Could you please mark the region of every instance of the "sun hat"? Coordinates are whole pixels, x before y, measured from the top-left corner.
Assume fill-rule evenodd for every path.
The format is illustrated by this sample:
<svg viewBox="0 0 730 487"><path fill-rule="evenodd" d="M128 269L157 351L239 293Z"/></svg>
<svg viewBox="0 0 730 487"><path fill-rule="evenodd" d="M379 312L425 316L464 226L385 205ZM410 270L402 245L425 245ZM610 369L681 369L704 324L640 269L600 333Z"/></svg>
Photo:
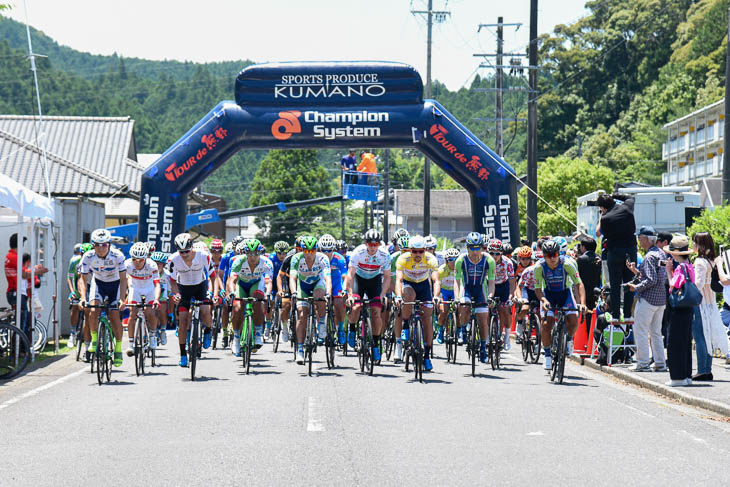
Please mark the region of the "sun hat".
<svg viewBox="0 0 730 487"><path fill-rule="evenodd" d="M673 237L669 245L664 247L664 251L673 255L689 255L693 253L693 251L689 249L689 240L687 236L680 234Z"/></svg>

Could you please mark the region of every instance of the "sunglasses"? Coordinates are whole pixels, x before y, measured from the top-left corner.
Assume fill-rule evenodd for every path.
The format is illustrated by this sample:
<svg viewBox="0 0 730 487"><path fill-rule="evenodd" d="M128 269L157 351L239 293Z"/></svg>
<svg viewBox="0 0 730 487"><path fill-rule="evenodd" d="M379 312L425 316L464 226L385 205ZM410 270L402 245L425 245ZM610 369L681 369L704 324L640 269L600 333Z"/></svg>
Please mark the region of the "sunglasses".
<svg viewBox="0 0 730 487"><path fill-rule="evenodd" d="M258 251L245 251L246 255L259 255Z"/></svg>
<svg viewBox="0 0 730 487"><path fill-rule="evenodd" d="M93 246L96 247L104 247L109 246L109 243L94 243Z"/></svg>
<svg viewBox="0 0 730 487"><path fill-rule="evenodd" d="M471 246L467 248L469 249L467 250L472 251L481 251L482 247L478 246Z"/></svg>
<svg viewBox="0 0 730 487"><path fill-rule="evenodd" d="M143 258L133 258L133 261L138 262L144 261L147 259Z"/></svg>
<svg viewBox="0 0 730 487"><path fill-rule="evenodd" d="M379 247L380 245L380 243L378 242L367 242L367 246L370 247Z"/></svg>
<svg viewBox="0 0 730 487"><path fill-rule="evenodd" d="M558 256L560 254L558 253L545 253L542 255L546 258L554 258Z"/></svg>
<svg viewBox="0 0 730 487"><path fill-rule="evenodd" d="M212 252L215 253L220 253L223 251L221 250L213 249Z"/></svg>
<svg viewBox="0 0 730 487"><path fill-rule="evenodd" d="M316 253L316 250L310 249L304 249L303 252L305 254L312 254Z"/></svg>
<svg viewBox="0 0 730 487"><path fill-rule="evenodd" d="M177 252L181 255L185 255L191 252L191 250L180 250Z"/></svg>
<svg viewBox="0 0 730 487"><path fill-rule="evenodd" d="M448 262L454 262L458 259L455 257L452 257L444 259Z"/></svg>
<svg viewBox="0 0 730 487"><path fill-rule="evenodd" d="M500 256L503 254L499 252L490 252L490 255L495 256Z"/></svg>
<svg viewBox="0 0 730 487"><path fill-rule="evenodd" d="M425 254L425 250L421 249L423 250L412 250L411 253L416 255Z"/></svg>

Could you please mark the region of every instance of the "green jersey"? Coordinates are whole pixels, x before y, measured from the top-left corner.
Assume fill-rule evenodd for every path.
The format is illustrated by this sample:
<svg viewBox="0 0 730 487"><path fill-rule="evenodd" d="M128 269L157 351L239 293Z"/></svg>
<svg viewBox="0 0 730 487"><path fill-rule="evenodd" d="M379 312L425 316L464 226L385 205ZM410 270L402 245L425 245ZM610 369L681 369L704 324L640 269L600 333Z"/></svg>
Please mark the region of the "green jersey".
<svg viewBox="0 0 730 487"><path fill-rule="evenodd" d="M74 255L70 258L67 276L71 280L74 292L78 291L77 290L77 283L79 276L78 270L78 266L81 261L82 257L81 255Z"/></svg>

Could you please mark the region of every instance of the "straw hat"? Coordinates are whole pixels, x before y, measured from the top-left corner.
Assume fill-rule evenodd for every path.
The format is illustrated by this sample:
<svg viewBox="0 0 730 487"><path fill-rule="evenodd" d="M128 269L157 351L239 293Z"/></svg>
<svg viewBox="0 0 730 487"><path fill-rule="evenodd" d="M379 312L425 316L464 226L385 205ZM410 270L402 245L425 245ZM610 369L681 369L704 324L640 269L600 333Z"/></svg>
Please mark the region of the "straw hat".
<svg viewBox="0 0 730 487"><path fill-rule="evenodd" d="M669 245L664 247L664 251L673 255L689 255L693 253L693 251L689 249L689 240L687 236L679 234L673 237Z"/></svg>

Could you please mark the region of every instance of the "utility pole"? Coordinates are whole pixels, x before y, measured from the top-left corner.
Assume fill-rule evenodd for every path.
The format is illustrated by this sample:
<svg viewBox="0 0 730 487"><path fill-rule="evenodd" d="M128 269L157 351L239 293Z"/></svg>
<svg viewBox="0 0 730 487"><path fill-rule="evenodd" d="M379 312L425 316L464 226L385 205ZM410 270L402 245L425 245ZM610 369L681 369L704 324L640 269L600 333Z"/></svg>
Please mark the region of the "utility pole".
<svg viewBox="0 0 730 487"><path fill-rule="evenodd" d="M341 217L341 239L345 241L345 231L346 233L345 224L346 226L345 219L345 207L344 190L345 176L344 170L341 175L341 189L342 199L340 203Z"/></svg>
<svg viewBox="0 0 730 487"><path fill-rule="evenodd" d="M496 74L496 86L497 90L496 95L496 153L501 157L503 157L503 145L502 134L503 124L502 120L503 112L503 72L501 66L502 66L503 42L503 17L498 17L497 38L497 50L496 63L498 66Z"/></svg>
<svg viewBox="0 0 730 487"><path fill-rule="evenodd" d="M386 243L389 241L389 181L390 159L390 149L385 149L385 168L383 176L384 182L384 196L383 209L384 213L383 216L383 238Z"/></svg>
<svg viewBox="0 0 730 487"><path fill-rule="evenodd" d="M431 56L432 34L432 26L434 21L442 23L451 12L445 11L433 11L433 0L428 0L428 9L425 11L411 10L412 14L425 15L427 23L427 71L425 93L426 100L432 98L431 87ZM424 176L424 235L430 234L430 189L431 184L430 171L430 160L425 157Z"/></svg>
<svg viewBox="0 0 730 487"><path fill-rule="evenodd" d="M724 148L722 152L722 200L721 204L726 205L730 199L730 155L727 154L730 149L730 38L729 36L725 47L725 133ZM728 24L727 28L728 34L730 36L730 17L728 17ZM730 15L730 8L727 13Z"/></svg>
<svg viewBox="0 0 730 487"><path fill-rule="evenodd" d="M526 224L527 234L527 239L532 242L537 240L538 233L537 222L537 99L537 69L529 69L528 115L528 139L527 184L528 188L527 197L527 220ZM537 54L538 40L537 28L538 18L538 0L531 0L530 9L529 64L536 67L538 63Z"/></svg>

